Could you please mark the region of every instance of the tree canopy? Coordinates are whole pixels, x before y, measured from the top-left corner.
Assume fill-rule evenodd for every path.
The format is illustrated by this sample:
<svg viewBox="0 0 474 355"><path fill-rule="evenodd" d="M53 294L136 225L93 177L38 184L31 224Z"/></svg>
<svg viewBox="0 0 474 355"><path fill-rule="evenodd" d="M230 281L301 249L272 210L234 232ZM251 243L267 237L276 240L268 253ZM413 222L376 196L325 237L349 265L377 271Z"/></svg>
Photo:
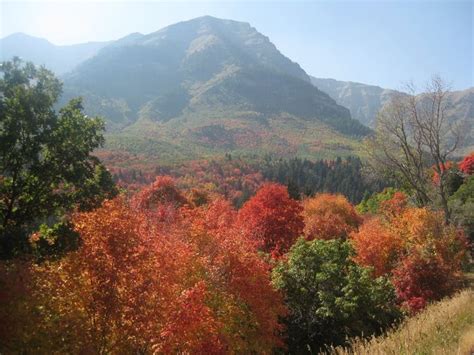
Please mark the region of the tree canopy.
<svg viewBox="0 0 474 355"><path fill-rule="evenodd" d="M0 68L0 251L3 257L28 250L27 236L45 222L48 225L61 222L66 212L75 207L85 210L95 207L106 197L113 196L116 192L110 174L91 153L103 144L104 121L99 117L91 118L83 114L81 98L74 99L57 112L55 106L61 94L61 83L51 72L42 67L37 67L16 58L9 62L4 62Z"/></svg>

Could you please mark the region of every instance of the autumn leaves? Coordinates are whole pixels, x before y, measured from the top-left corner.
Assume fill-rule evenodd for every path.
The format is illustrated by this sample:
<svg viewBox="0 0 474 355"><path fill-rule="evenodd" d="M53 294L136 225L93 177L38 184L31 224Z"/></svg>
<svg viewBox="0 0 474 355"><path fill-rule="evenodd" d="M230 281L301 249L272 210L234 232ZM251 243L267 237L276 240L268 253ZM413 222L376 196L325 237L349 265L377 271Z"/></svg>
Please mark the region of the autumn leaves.
<svg viewBox="0 0 474 355"><path fill-rule="evenodd" d="M4 349L15 351L27 348L40 352L149 353L269 353L278 348L294 350L307 343L315 349L326 344L343 344L347 336L374 333L391 324L400 314L398 302L414 312L430 301L447 295L459 286L466 241L456 229L444 225L436 212L409 206L405 196L399 193L382 203L375 216L360 216L345 198L339 195L322 194L299 202L289 197L286 187L268 182L238 211L224 198L212 197L201 191L180 191L171 177L158 177L154 183L132 196L122 196L106 201L96 210L74 214L72 222L81 239L80 247L62 258L48 260L39 264L17 260L2 263L1 281L3 285L1 315L8 325L1 328Z"/></svg>

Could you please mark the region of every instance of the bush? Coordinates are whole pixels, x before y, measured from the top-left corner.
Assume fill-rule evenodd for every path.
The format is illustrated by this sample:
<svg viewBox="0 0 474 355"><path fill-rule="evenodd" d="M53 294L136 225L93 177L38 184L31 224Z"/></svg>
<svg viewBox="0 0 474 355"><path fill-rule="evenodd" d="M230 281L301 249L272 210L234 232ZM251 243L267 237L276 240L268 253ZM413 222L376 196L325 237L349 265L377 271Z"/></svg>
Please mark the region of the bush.
<svg viewBox="0 0 474 355"><path fill-rule="evenodd" d="M352 261L353 251L348 243L340 240L319 240L307 241L300 239L289 251L287 260L279 263L273 271L273 284L286 294L286 302L290 313L286 319L289 353L314 353L331 344L336 345L344 344L349 337L374 334L391 325L401 315L396 307L394 289L386 278L373 278L370 269L362 267Z"/></svg>

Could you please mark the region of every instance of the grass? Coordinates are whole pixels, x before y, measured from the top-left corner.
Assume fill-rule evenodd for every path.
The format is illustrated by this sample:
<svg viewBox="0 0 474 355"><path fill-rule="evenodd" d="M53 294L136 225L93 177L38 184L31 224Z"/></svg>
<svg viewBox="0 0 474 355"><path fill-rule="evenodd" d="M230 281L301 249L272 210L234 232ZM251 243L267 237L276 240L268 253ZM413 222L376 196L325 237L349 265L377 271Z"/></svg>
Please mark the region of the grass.
<svg viewBox="0 0 474 355"><path fill-rule="evenodd" d="M430 305L424 311L413 317L408 319L399 327L390 331L381 337L374 337L368 340L358 339L353 341L350 348L339 347L332 349L331 353L339 355L350 354L370 355L385 354L441 354L454 354L465 355L474 354L474 290L470 288L462 291L452 297Z"/></svg>

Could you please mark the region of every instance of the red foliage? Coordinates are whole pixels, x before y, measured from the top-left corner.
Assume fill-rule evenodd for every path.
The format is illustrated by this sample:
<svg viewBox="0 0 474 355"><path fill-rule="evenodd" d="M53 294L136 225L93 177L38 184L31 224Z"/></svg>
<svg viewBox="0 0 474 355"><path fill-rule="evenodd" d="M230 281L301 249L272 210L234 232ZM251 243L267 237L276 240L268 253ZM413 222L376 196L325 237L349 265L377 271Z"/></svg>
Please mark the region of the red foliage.
<svg viewBox="0 0 474 355"><path fill-rule="evenodd" d="M440 179L439 172L440 171L442 175L447 171L452 168L454 167L454 166L453 162L449 161L448 161L444 164L440 164L438 169L436 166L436 164L432 167L433 173L432 179L433 183L438 185L440 183Z"/></svg>
<svg viewBox="0 0 474 355"><path fill-rule="evenodd" d="M244 234L249 238L255 242L260 249L271 254L276 257L282 255L291 247L298 237L302 235L304 225L302 216L301 215L302 209L298 202L291 199L285 186L273 183L267 183L248 201L244 205L239 212L239 223Z"/></svg>
<svg viewBox="0 0 474 355"><path fill-rule="evenodd" d="M204 281L200 281L190 289L184 291L172 305L172 309L169 314L169 318L160 334L163 341L152 348L154 352L169 354L181 353L185 349L193 349L193 353L200 354L225 354L225 349L219 337L219 330L222 326L215 317L212 311L206 304L206 299L210 297Z"/></svg>
<svg viewBox="0 0 474 355"><path fill-rule="evenodd" d="M187 203L186 199L176 187L173 177L168 176L157 176L154 183L142 189L137 195L134 200L137 208L141 210L153 210L163 205L172 205L175 207L180 207Z"/></svg>
<svg viewBox="0 0 474 355"><path fill-rule="evenodd" d="M132 207L144 214L148 215L148 219L153 219L153 223L159 222L161 226L170 225L180 216L179 208L189 203L182 193L178 190L172 177L168 176L158 176L153 184L141 189L132 199Z"/></svg>
<svg viewBox="0 0 474 355"><path fill-rule="evenodd" d="M334 195L325 193L319 194L312 198L305 200L303 204L304 208L303 214L305 226L304 231L307 240L318 239L332 239L341 238L345 239L350 233L356 230L362 221L361 217L357 213L354 208L343 195Z"/></svg>
<svg viewBox="0 0 474 355"><path fill-rule="evenodd" d="M444 224L441 212L432 211L425 208L412 208L405 206L406 202L402 195L387 202L383 207L383 218L365 221L358 232L351 235L357 253L355 260L361 264L373 267L376 276L386 274L391 275L400 301L410 310L414 312L422 308L429 302L448 295L458 288L462 279L462 266L465 260L468 249L467 241L462 231L458 230L453 226L448 226Z"/></svg>
<svg viewBox="0 0 474 355"><path fill-rule="evenodd" d="M470 175L474 174L474 152L471 152L469 155L465 156L463 160L459 164L459 169L465 174Z"/></svg>
<svg viewBox="0 0 474 355"><path fill-rule="evenodd" d="M149 193L140 193L137 203L143 208L137 210L123 197L105 202L102 207L90 212L76 214L73 219L76 231L81 235L82 244L78 250L59 260L35 268L28 262L24 280L14 279L20 268L3 268L4 264L0 264L0 283L11 287L12 292L0 292L0 316L13 312L12 318L22 319L21 324L13 329L4 326L0 327L1 334L7 336L9 348L20 350L27 344L42 353L133 353L150 351L160 353L267 353L283 344L279 336L283 329L278 320L286 314L281 294L273 289L270 279L270 267L260 256L250 241L242 235L236 221L237 213L226 200L216 200L197 208L186 205L175 207L177 217L164 226L147 207L153 211L163 203L181 201L167 179L165 184L159 184ZM160 203L139 204L144 196ZM156 196L155 191L173 192Z"/></svg>
<svg viewBox="0 0 474 355"><path fill-rule="evenodd" d="M382 215L384 215L390 219L400 215L408 206L408 202L406 194L402 192L398 191L394 193L392 198L388 200L381 202L379 210Z"/></svg>
<svg viewBox="0 0 474 355"><path fill-rule="evenodd" d="M451 294L460 286L461 278L457 275L452 273L450 267L437 257L424 257L416 253L414 253L403 259L399 266L393 272L393 281L398 297L401 301L403 306L407 308L410 312L415 313L425 307L428 302L438 300Z"/></svg>

